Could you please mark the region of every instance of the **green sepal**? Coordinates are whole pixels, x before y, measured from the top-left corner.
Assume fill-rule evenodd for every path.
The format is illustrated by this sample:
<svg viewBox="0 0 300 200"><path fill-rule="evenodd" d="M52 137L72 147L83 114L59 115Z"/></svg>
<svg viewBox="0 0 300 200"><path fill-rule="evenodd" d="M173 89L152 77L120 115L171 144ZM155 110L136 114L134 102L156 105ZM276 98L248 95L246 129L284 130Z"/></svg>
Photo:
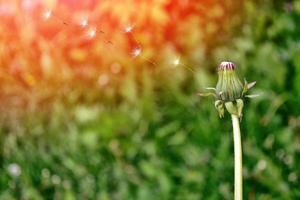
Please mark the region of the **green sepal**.
<svg viewBox="0 0 300 200"><path fill-rule="evenodd" d="M238 99L233 102L232 101L228 102L225 103L225 106L227 110L230 114L237 115L240 119L242 116L242 112L244 105L243 101L242 99Z"/></svg>
<svg viewBox="0 0 300 200"><path fill-rule="evenodd" d="M231 101L227 102L225 102L225 106L227 110L230 114L238 115L238 113L237 106Z"/></svg>
<svg viewBox="0 0 300 200"><path fill-rule="evenodd" d="M242 116L242 112L244 105L244 103L242 99L237 99L236 102L237 109L238 113L238 117L241 118Z"/></svg>
<svg viewBox="0 0 300 200"><path fill-rule="evenodd" d="M203 97L212 96L216 97L216 94L211 92L207 92L205 93L198 93L196 94Z"/></svg>
<svg viewBox="0 0 300 200"><path fill-rule="evenodd" d="M218 112L220 118L223 118L224 117L224 113L225 111L223 102L221 100L217 100L216 102L215 100L215 106Z"/></svg>
<svg viewBox="0 0 300 200"><path fill-rule="evenodd" d="M252 94L250 95L245 95L245 97L250 98L255 98L261 95L257 94Z"/></svg>
<svg viewBox="0 0 300 200"><path fill-rule="evenodd" d="M244 84L242 94L242 96L245 94L256 85L256 81L254 81L249 83L245 80L247 79L244 79Z"/></svg>

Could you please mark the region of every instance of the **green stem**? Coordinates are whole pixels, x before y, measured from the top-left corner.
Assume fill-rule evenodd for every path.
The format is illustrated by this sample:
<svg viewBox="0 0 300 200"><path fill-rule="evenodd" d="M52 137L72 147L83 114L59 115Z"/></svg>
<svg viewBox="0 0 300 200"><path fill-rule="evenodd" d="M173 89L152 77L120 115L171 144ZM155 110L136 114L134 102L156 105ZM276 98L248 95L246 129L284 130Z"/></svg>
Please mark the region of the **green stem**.
<svg viewBox="0 0 300 200"><path fill-rule="evenodd" d="M239 119L237 115L232 114L231 116L232 118L233 131L234 147L234 166L235 164L234 171L235 169L234 178L234 200L242 200L243 198L243 188L242 161L242 152L241 135L240 130Z"/></svg>

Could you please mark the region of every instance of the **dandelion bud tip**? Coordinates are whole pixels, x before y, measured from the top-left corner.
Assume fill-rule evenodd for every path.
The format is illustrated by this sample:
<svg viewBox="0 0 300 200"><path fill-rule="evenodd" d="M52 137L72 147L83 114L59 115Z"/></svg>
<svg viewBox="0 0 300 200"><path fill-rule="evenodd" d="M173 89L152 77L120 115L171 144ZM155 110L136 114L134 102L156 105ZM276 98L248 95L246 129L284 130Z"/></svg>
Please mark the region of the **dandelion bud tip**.
<svg viewBox="0 0 300 200"><path fill-rule="evenodd" d="M219 70L234 70L236 66L235 65L233 62L226 61L222 61L224 62L221 62L219 66Z"/></svg>

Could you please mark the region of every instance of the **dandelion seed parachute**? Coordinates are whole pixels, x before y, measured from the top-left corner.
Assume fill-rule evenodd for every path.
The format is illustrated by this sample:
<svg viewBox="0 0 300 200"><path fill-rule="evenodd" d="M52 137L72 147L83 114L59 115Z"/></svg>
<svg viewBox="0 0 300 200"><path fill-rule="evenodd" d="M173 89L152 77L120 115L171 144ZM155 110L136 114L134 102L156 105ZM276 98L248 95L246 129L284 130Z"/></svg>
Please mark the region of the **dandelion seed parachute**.
<svg viewBox="0 0 300 200"><path fill-rule="evenodd" d="M173 64L174 66L178 66L180 64L180 60L181 59L177 58L173 61Z"/></svg>
<svg viewBox="0 0 300 200"><path fill-rule="evenodd" d="M141 47L135 47L132 51L132 56L135 57L139 56L141 53Z"/></svg>
<svg viewBox="0 0 300 200"><path fill-rule="evenodd" d="M52 16L52 12L50 10L46 10L43 14L44 19L47 20L48 19Z"/></svg>

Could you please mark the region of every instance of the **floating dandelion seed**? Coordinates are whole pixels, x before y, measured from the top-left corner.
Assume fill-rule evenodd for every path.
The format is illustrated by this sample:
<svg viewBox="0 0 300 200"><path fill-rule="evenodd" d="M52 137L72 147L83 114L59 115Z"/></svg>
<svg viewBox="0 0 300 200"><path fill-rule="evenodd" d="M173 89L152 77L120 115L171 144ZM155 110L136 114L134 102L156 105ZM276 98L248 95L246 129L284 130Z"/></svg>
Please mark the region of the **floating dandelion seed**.
<svg viewBox="0 0 300 200"><path fill-rule="evenodd" d="M9 167L7 169L10 175L14 177L17 177L21 175L21 168L18 164L14 163L11 164L7 166Z"/></svg>
<svg viewBox="0 0 300 200"><path fill-rule="evenodd" d="M44 19L46 20L50 18L52 14L53 13L49 10L46 10L43 14Z"/></svg>
<svg viewBox="0 0 300 200"><path fill-rule="evenodd" d="M190 67L185 65L181 62L180 57L178 57L176 58L170 62L171 66L170 64L170 68L177 68L175 67L179 66L183 67L187 69L193 73L195 73L195 70L194 72L193 68Z"/></svg>
<svg viewBox="0 0 300 200"><path fill-rule="evenodd" d="M94 38L96 36L96 32L97 32L96 28L93 28L89 30L88 33L88 37L90 38Z"/></svg>
<svg viewBox="0 0 300 200"><path fill-rule="evenodd" d="M125 27L124 31L125 33L129 33L132 32L133 28L133 26L131 25L129 25Z"/></svg>
<svg viewBox="0 0 300 200"><path fill-rule="evenodd" d="M179 65L180 63L180 58L176 58L173 62L173 66L175 67Z"/></svg>
<svg viewBox="0 0 300 200"><path fill-rule="evenodd" d="M137 47L133 49L132 52L132 56L135 57L139 56L141 53L141 48L139 47Z"/></svg>
<svg viewBox="0 0 300 200"><path fill-rule="evenodd" d="M81 27L84 28L88 25L88 19L83 19L80 24Z"/></svg>

